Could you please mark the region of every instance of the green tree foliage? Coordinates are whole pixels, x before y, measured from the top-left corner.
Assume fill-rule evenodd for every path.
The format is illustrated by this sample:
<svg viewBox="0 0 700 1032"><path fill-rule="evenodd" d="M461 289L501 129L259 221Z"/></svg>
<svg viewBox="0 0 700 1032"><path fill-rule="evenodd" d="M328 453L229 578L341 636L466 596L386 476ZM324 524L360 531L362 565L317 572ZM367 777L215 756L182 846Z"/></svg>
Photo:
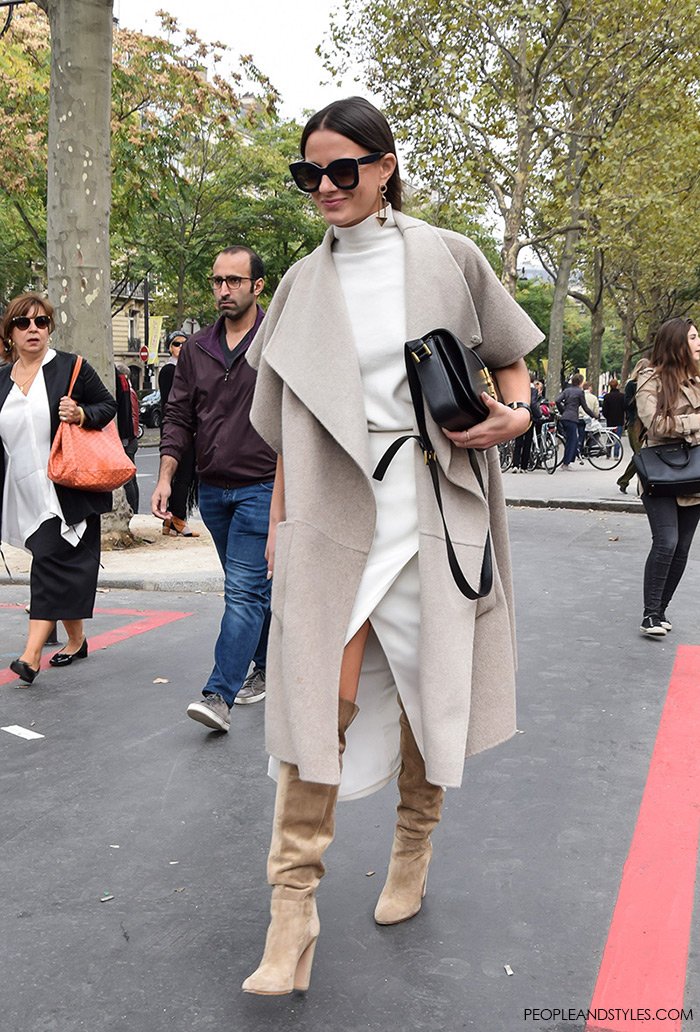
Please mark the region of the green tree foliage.
<svg viewBox="0 0 700 1032"><path fill-rule="evenodd" d="M248 59L234 80L205 70L220 63L224 50L218 43L207 48L193 31L180 40L175 20L163 15L164 37L147 37L135 32L117 32L114 101L114 144L115 184L113 215L113 238L120 257L122 279L134 281L150 271L156 285L158 310L179 325L186 314L204 320L214 312L206 282L215 254L225 247L240 242L257 249L266 262L268 289L274 288L290 264L317 243L321 234L318 223L299 203L286 166L296 152L299 127L276 118L277 92ZM256 83L257 95L242 94L243 72Z"/></svg>
<svg viewBox="0 0 700 1032"><path fill-rule="evenodd" d="M175 19L162 15L162 36L149 36L127 30L115 30L112 87L112 280L124 286L150 275L156 312L178 325L186 315L205 320L214 312L206 280L216 251L240 241L259 250L267 265L267 293L272 291L290 264L318 244L325 228L312 207L304 204L290 180L287 165L296 155L301 128L276 116L277 93L248 57L235 75L218 73L226 49L220 44L205 45L194 32L180 33ZM29 285L45 283L46 130L48 111L49 43L47 19L30 5L15 14L10 32L0 42L0 277L0 296L7 297Z"/></svg>
<svg viewBox="0 0 700 1032"><path fill-rule="evenodd" d="M32 8L15 14L11 30L0 42L0 301L44 280L46 247L46 157L48 122L48 88L50 61L48 30L44 17Z"/></svg>
<svg viewBox="0 0 700 1032"><path fill-rule="evenodd" d="M558 92L562 68L573 60L580 40L566 31L572 15L572 0L534 0L526 5L513 0L493 0L484 4L466 4L461 0L419 0L409 5L400 0L344 0L341 14L334 20L324 52L327 66L334 73L357 63L368 86L384 98L385 108L399 139L409 147L409 173L428 185L469 203L474 214L482 213L488 204L495 206L503 222L502 280L514 296L517 282L517 257L522 246L531 175L558 131L554 112L560 100Z"/></svg>
<svg viewBox="0 0 700 1032"><path fill-rule="evenodd" d="M518 252L525 246L539 246L555 280L550 331L550 376L557 382L565 351L566 296L574 269L585 276L594 326L588 359L600 363L604 324L602 306L606 280L594 276L593 252L605 247L605 267L620 294L631 300L632 322L643 292L643 311L659 311L694 293L687 274L694 265L676 227L670 233L676 269L654 270L654 259L645 254L642 270L634 259L643 225L658 242L660 227L647 217L656 207L661 222L677 218L673 210L683 190L665 167L668 151L659 136L647 131L649 123L683 128L681 97L686 97L688 127L697 123L697 81L692 40L700 38L700 10L694 1L628 0L613 6L605 0L559 0L524 4L509 0L490 0L474 6L455 0L418 0L409 6L398 0L345 0L323 48L331 72L359 66L359 77L378 95L399 139L408 147L408 172L478 219L494 207L502 221L502 281L515 294ZM608 203L634 209L630 218L603 219ZM620 195L622 153L633 171ZM681 148L691 168L695 135L691 127L687 148ZM641 285L645 275L654 276L654 286Z"/></svg>

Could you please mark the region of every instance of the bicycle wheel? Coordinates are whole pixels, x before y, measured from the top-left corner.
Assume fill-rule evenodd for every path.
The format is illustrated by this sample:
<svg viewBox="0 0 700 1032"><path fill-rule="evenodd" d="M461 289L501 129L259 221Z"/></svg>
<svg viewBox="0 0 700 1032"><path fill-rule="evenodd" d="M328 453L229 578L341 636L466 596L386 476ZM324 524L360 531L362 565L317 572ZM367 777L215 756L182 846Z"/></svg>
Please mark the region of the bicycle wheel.
<svg viewBox="0 0 700 1032"><path fill-rule="evenodd" d="M602 429L586 435L584 447L586 457L591 465L598 469L609 470L616 468L622 460L623 454L623 446L619 437L611 431L606 429Z"/></svg>
<svg viewBox="0 0 700 1032"><path fill-rule="evenodd" d="M547 434L544 439L544 443L542 459L542 465L549 475L554 473L560 461L558 454L558 439L556 434Z"/></svg>
<svg viewBox="0 0 700 1032"><path fill-rule="evenodd" d="M532 439L527 470L532 472L540 467L541 457L539 441L535 434Z"/></svg>
<svg viewBox="0 0 700 1032"><path fill-rule="evenodd" d="M556 462L555 467L556 468L562 464L566 449L566 440L564 434L558 428L553 437L555 449Z"/></svg>
<svg viewBox="0 0 700 1032"><path fill-rule="evenodd" d="M501 472L505 472L511 467L513 460L513 455L514 445L512 439L498 444L499 459Z"/></svg>

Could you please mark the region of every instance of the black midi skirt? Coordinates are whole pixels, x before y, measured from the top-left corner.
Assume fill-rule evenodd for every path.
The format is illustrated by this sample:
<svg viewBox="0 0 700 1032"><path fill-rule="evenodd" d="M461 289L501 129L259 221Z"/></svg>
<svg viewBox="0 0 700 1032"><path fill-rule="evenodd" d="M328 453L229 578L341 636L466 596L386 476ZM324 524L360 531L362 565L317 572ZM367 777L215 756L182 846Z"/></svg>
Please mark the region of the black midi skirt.
<svg viewBox="0 0 700 1032"><path fill-rule="evenodd" d="M57 516L47 520L27 539L26 546L32 554L30 578L30 618L40 620L78 620L91 618L93 614L100 558L100 515L92 514L87 517L85 534L77 546L70 545L60 534L61 522Z"/></svg>

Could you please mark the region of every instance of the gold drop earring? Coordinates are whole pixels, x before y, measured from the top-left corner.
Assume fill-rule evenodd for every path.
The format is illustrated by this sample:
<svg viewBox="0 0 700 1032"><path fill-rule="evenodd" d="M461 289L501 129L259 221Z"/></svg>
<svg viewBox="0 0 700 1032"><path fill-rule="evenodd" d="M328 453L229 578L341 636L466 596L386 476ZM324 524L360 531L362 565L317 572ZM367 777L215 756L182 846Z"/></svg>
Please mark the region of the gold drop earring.
<svg viewBox="0 0 700 1032"><path fill-rule="evenodd" d="M387 200L386 202L387 187L386 183L382 183L379 188L380 194L380 207L375 216L379 225L383 227L387 220L388 215L387 212Z"/></svg>

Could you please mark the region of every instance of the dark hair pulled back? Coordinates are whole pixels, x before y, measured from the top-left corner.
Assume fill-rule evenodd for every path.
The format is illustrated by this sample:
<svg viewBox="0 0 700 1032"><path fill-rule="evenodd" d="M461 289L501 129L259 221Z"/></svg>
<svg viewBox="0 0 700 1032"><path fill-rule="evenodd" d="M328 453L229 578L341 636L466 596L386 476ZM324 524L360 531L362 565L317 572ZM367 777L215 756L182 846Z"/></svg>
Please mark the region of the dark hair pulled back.
<svg viewBox="0 0 700 1032"><path fill-rule="evenodd" d="M300 154L304 157L308 141L313 132L325 129L333 131L345 137L371 153L377 152L397 154L393 134L383 113L368 101L361 97L351 97L333 102L314 114L306 124L302 133L300 145ZM397 158L397 167L387 182L386 198L395 210L402 210L402 187Z"/></svg>

